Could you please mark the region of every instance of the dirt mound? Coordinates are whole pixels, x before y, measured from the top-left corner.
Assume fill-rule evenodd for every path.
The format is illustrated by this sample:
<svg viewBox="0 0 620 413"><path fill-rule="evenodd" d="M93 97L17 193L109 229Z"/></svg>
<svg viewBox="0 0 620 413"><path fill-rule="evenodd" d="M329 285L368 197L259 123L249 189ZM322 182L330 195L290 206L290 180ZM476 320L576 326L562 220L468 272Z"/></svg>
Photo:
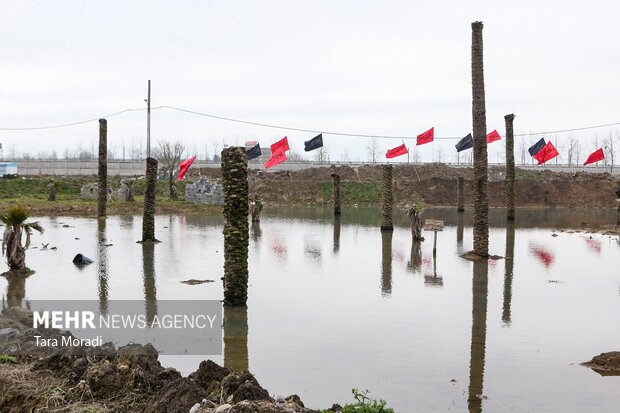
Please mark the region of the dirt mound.
<svg viewBox="0 0 620 413"><path fill-rule="evenodd" d="M603 376L620 376L620 351L616 351L614 352L602 353L591 360L581 364L588 367L589 367L598 373Z"/></svg>
<svg viewBox="0 0 620 413"><path fill-rule="evenodd" d="M56 349L49 347L34 356L20 356L18 351L7 363L0 364L0 412L7 413L30 411L84 412L91 411L168 413L173 412L214 412L224 404L230 404L229 412L253 412L258 413L277 412L310 413L315 412L306 408L296 395L285 399L273 400L252 374L246 371L238 372L218 365L210 360L201 362L198 370L185 379L174 369L161 367L157 351L152 345L132 344L116 349L110 344L95 348L81 347L68 348L61 352ZM0 354L7 354L28 341L37 330L30 328L28 322L32 317L26 309L10 309L0 315L0 325L9 325L11 340L0 340ZM72 335L54 329L49 335Z"/></svg>
<svg viewBox="0 0 620 413"><path fill-rule="evenodd" d="M338 173L341 177L341 204L346 205L378 205L381 201L381 165L364 165L355 167L345 166L306 169L298 171L283 171L270 173L250 171L249 178L251 192L259 194L265 203L273 205L331 205L333 193L331 173ZM516 206L579 207L615 207L616 192L620 186L620 180L606 173L597 174L587 173L560 173L546 170L516 169ZM421 165L395 165L394 170L394 200L397 205L403 205L421 197L430 206L456 206L456 181L459 176L465 177L465 204L473 204L473 169L469 167L453 167L443 164L434 163ZM501 207L505 205L505 167L489 167L489 206Z"/></svg>

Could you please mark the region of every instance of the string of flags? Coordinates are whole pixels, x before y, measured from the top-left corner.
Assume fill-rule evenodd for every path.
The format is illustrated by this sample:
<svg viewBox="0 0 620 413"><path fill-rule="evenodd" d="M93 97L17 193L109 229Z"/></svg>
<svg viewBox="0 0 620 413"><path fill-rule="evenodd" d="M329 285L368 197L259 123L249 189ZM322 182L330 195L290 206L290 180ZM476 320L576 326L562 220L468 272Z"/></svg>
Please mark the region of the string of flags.
<svg viewBox="0 0 620 413"><path fill-rule="evenodd" d="M560 154L551 142L547 142L542 138L529 148L528 151L531 157L537 160L539 165L543 164L556 157ZM287 136L270 145L271 155L264 165L266 169L273 167L287 160L286 151L290 150ZM304 151L309 152L320 148L324 146L322 133L304 142ZM457 153L473 148L473 138L471 132L454 145ZM404 155L409 154L409 150L403 141L401 145L387 150L385 157L390 159ZM416 146L434 142L434 126L428 130L416 136ZM583 166L593 163L599 162L605 158L602 148L599 148L588 157ZM248 160L256 159L262 155L260 143L257 143L246 150ZM178 179L181 180L196 157L195 156L184 161L180 165ZM501 136L496 129L487 134L486 139L487 144L501 140Z"/></svg>

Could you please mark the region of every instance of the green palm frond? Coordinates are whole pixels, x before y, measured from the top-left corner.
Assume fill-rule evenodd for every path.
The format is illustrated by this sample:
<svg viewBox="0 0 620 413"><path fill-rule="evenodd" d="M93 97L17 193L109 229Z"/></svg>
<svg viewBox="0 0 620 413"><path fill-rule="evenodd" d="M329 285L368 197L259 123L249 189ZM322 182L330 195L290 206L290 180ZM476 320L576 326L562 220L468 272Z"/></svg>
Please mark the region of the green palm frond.
<svg viewBox="0 0 620 413"><path fill-rule="evenodd" d="M27 210L25 206L19 205L11 206L5 214L0 214L0 220L7 226L21 225L28 219L29 215Z"/></svg>
<svg viewBox="0 0 620 413"><path fill-rule="evenodd" d="M37 222L27 223L28 224L23 224L23 228L27 231L26 232L31 234L33 229L34 230L38 232L41 233L45 232L43 226L42 228L38 221Z"/></svg>

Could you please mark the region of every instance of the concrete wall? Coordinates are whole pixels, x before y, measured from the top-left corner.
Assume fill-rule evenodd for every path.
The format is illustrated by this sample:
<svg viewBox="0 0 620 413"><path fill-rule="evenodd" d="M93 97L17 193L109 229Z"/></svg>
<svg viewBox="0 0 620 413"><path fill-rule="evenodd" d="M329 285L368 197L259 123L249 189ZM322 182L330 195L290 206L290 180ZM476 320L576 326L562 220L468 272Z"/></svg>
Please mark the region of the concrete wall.
<svg viewBox="0 0 620 413"><path fill-rule="evenodd" d="M64 176L79 176L98 175L98 164L96 160L18 160L3 160L3 162L16 162L18 166L18 172L20 176L36 176L41 175ZM145 161L132 161L110 160L108 164L108 176L143 176L145 171ZM532 165L517 165L517 168L555 171L560 172L577 172L582 171L596 173L606 172L611 173L611 167L597 166L586 166L546 165L542 166ZM340 162L331 163L303 162L292 162L288 161L270 169L269 172L292 170L293 171L317 167L329 167L333 164L338 165L360 166L364 163ZM204 161L195 161L192 167L206 167L219 168L221 164ZM249 162L249 169L265 169L262 162ZM620 166L614 166L613 171L613 176L620 176ZM453 167L472 167L468 164L447 164ZM501 164L490 164L490 166L501 166Z"/></svg>

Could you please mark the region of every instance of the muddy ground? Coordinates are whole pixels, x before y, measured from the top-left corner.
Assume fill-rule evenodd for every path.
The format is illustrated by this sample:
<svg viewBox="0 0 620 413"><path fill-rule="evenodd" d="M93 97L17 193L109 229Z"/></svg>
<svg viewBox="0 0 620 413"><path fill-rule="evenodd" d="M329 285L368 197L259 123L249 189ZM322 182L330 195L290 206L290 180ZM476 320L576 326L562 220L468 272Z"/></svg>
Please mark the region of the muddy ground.
<svg viewBox="0 0 620 413"><path fill-rule="evenodd" d="M62 353L51 347L33 348L33 336L37 334L49 338L57 338L70 333L57 330L46 332L32 329L32 312L20 307L11 307L0 314L0 412L7 413L40 412L84 412L211 413L217 411L233 413L318 413L318 411L305 408L301 400L295 395L284 398L271 396L248 371L236 372L210 361L203 361L197 371L184 378L175 369L162 367L158 360L157 351L150 345L143 346L135 344L115 349L111 343L96 348L74 347ZM29 356L21 356L25 347L30 347Z"/></svg>
<svg viewBox="0 0 620 413"><path fill-rule="evenodd" d="M381 165L366 165L357 167L345 166L307 169L293 172L284 171L267 173L251 170L249 174L250 191L259 195L267 205L312 205L327 206L332 204L333 188L331 174L338 173L341 177L341 201L343 205L379 205L381 201ZM617 208L616 193L620 188L620 177L614 177L606 173L560 173L542 169L526 170L517 168L516 177L516 207L613 208ZM33 215L71 215L94 216L97 210L96 201L79 200L79 190L83 184L96 181L96 177L55 178L49 177L34 177L24 180L0 181L0 210L18 202L27 205ZM444 164L426 164L422 165L395 165L394 170L394 196L397 206L402 206L421 197L428 206L456 206L456 181L459 176L465 177L465 205L473 204L473 169L451 167ZM167 191L167 182L158 181L156 213L220 213L220 207L193 204L183 201L184 185L202 174L214 180L222 178L220 168L191 169L186 181L178 183L180 200L170 200ZM505 168L492 166L489 170L489 207L505 207ZM136 201L129 203L114 201L108 202L108 214L141 214L143 209L142 187L136 184ZM47 201L48 186L52 179L59 185L58 202ZM119 178L109 178L111 188L117 187Z"/></svg>

